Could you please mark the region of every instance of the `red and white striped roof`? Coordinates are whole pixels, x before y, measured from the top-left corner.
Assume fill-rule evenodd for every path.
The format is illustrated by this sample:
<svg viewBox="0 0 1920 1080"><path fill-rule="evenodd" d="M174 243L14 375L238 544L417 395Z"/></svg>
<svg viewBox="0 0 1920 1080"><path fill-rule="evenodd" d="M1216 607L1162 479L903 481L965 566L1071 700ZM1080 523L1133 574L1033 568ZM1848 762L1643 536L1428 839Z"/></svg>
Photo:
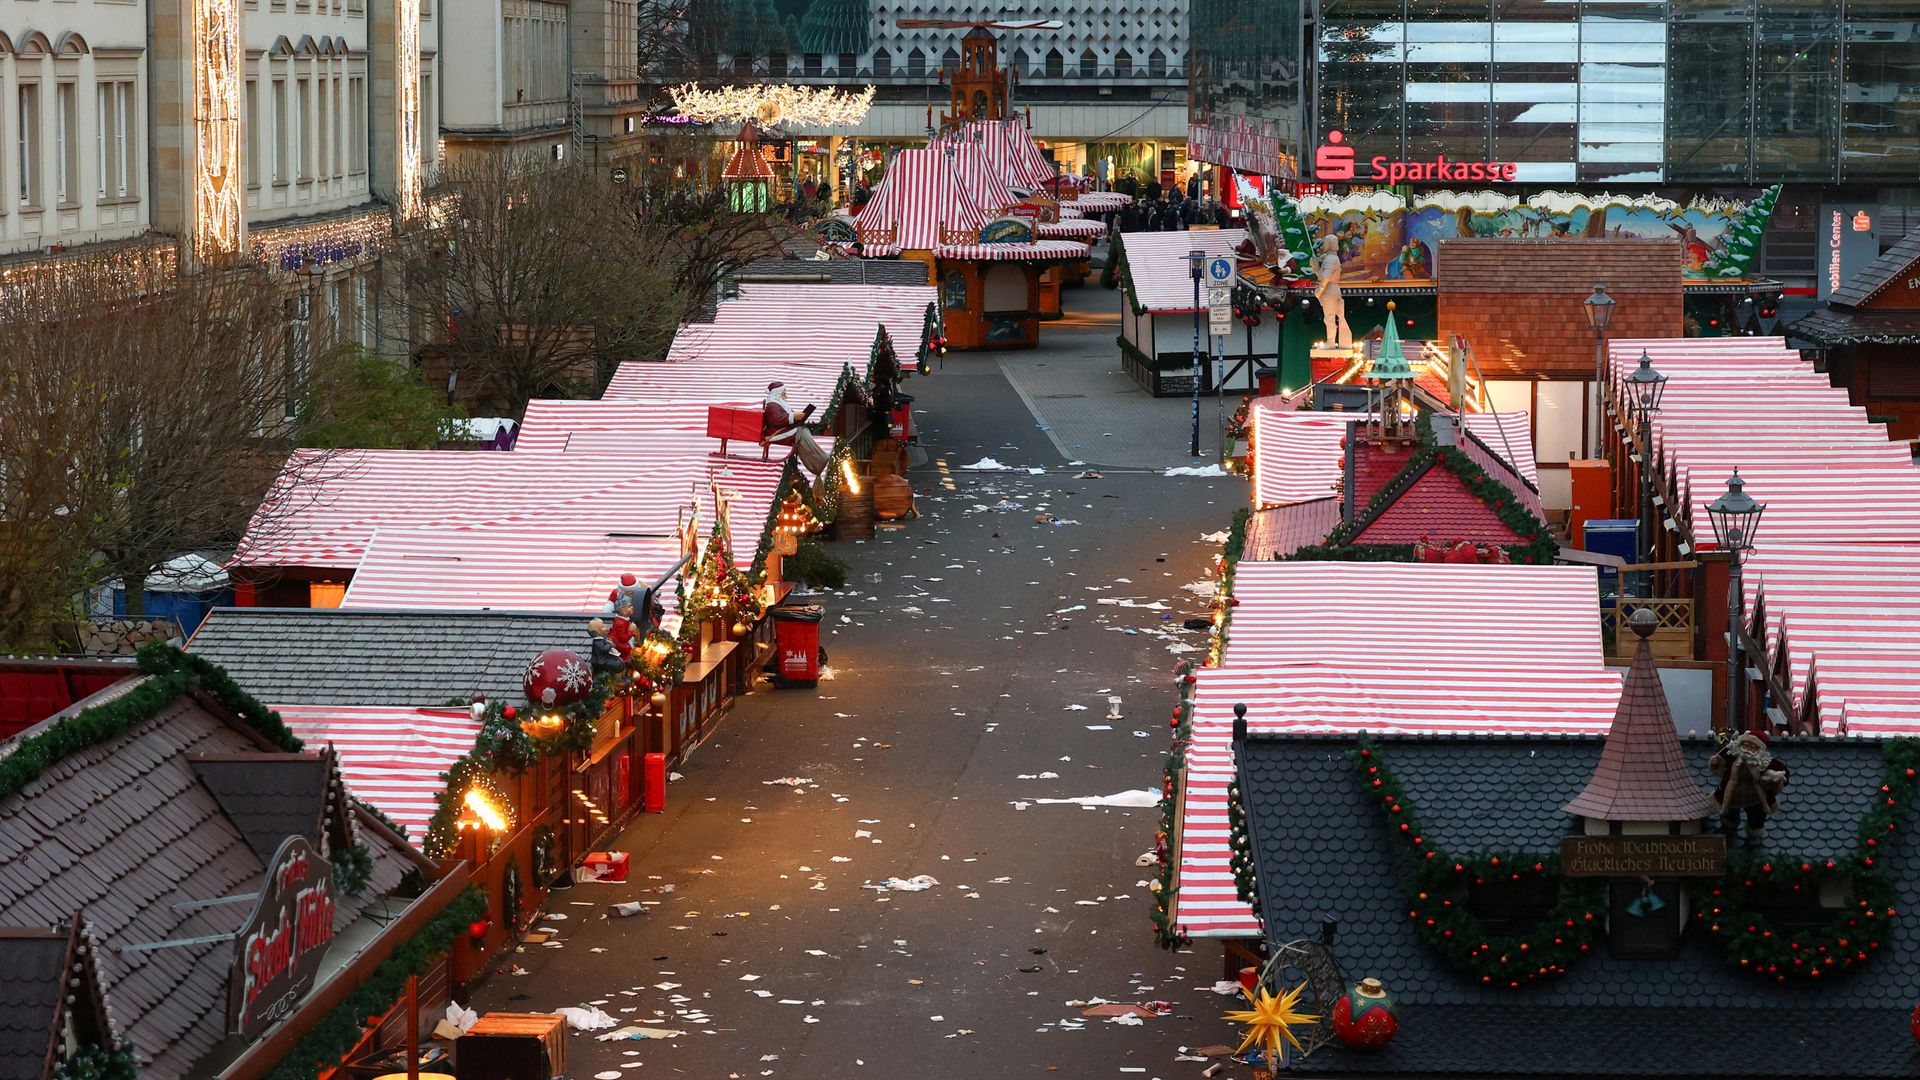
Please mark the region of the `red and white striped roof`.
<svg viewBox="0 0 1920 1080"><path fill-rule="evenodd" d="M1738 337L1710 339L1624 340L1610 343L1610 374L1616 394L1644 351L1668 381L1650 432L1657 467L1674 499L1666 513L1686 529L1696 550L1716 548L1705 507L1725 492L1727 478L1737 466L1749 495L1767 506L1743 578L1750 619L1758 603L1765 617L1756 631L1771 655L1754 666L1784 667L1793 701L1778 703L1789 716L1798 716L1812 693L1826 734L1913 735L1920 728L1920 597L1911 583L1920 580L1920 476L1907 447L1887 441L1886 432L1780 338Z"/></svg>
<svg viewBox="0 0 1920 1080"><path fill-rule="evenodd" d="M750 365L772 362L788 362L837 370L847 366L866 379L881 348L891 348L891 340L876 317L856 323L833 322L785 327L783 332L771 332L767 325L750 320L683 324L677 331L666 356L667 362L698 359L738 361ZM750 366L743 367L741 374L756 391L764 391L765 381L749 377Z"/></svg>
<svg viewBox="0 0 1920 1080"><path fill-rule="evenodd" d="M645 537L614 534L507 530L474 530L389 528L375 531L340 606L347 609L480 610L598 614L625 573L645 582L657 581L681 561L684 546L679 536Z"/></svg>
<svg viewBox="0 0 1920 1080"><path fill-rule="evenodd" d="M1245 561L1235 569L1233 612L1222 666L1198 671L1180 810L1174 920L1181 932L1197 937L1257 937L1261 927L1250 909L1237 898L1228 845L1227 792L1233 778L1231 739L1235 704L1246 704L1249 731L1416 733L1605 733L1612 721L1621 681L1603 666L1594 568L1563 566Z"/></svg>
<svg viewBox="0 0 1920 1080"><path fill-rule="evenodd" d="M301 462L311 462L318 452L299 450L263 501L233 562L246 566L298 566L348 570L357 568L376 530L387 527L672 535L690 501L698 501L703 519L711 522L711 486L736 493L735 527L751 531L736 537L736 557L747 558L759 537L786 468L785 462L714 457L698 451L598 453L355 450L332 453L309 472Z"/></svg>
<svg viewBox="0 0 1920 1080"><path fill-rule="evenodd" d="M1063 200L1061 204L1088 213L1103 213L1121 210L1132 204L1133 198L1120 192L1102 191L1088 191L1071 200Z"/></svg>
<svg viewBox="0 0 1920 1080"><path fill-rule="evenodd" d="M1076 217L1057 221L1040 223L1037 227L1038 234L1041 239L1072 239L1090 242L1098 239L1106 234L1107 228L1103 223L1089 219Z"/></svg>
<svg viewBox="0 0 1920 1080"><path fill-rule="evenodd" d="M933 250L939 259L961 261L1001 261L1034 262L1071 261L1087 258L1089 245L1083 241L1042 239L1029 243L1006 243L941 245Z"/></svg>
<svg viewBox="0 0 1920 1080"><path fill-rule="evenodd" d="M1038 193L1056 175L1056 169L1036 143L1022 120L1001 120L970 121L955 128L948 129L935 136L932 145L939 146L950 144L975 148L1005 184Z"/></svg>
<svg viewBox="0 0 1920 1080"><path fill-rule="evenodd" d="M1118 237L1125 256L1125 272L1122 283L1132 302L1152 314L1189 314L1205 304L1204 288L1199 305L1195 304L1194 283L1188 263L1189 250L1202 250L1209 256L1235 257L1234 250L1246 236L1243 228L1180 232L1127 232Z"/></svg>
<svg viewBox="0 0 1920 1080"><path fill-rule="evenodd" d="M338 751L343 779L353 796L372 806L406 830L407 840L417 848L422 844L445 784L442 776L458 758L472 750L481 726L466 710L367 706L273 705L290 729L312 750L328 744Z"/></svg>
<svg viewBox="0 0 1920 1080"><path fill-rule="evenodd" d="M529 402L513 452L671 453L701 450L718 453L719 441L706 439L709 404L672 401L537 399ZM749 395L741 399L758 405L765 391Z"/></svg>
<svg viewBox="0 0 1920 1080"><path fill-rule="evenodd" d="M959 179L939 148L919 148L898 150L889 163L883 179L855 220L856 228L864 232L875 229L895 229L892 243L905 250L932 250L942 243L942 229L978 230L990 216L966 195Z"/></svg>
<svg viewBox="0 0 1920 1080"><path fill-rule="evenodd" d="M601 401L627 400L672 405L697 404L703 409L708 405L758 406L763 403L767 382L784 382L790 404L797 409L810 404L823 411L852 376L847 370L783 362L749 365L737 359L692 359L673 362L631 360L620 363Z"/></svg>
<svg viewBox="0 0 1920 1080"><path fill-rule="evenodd" d="M931 327L938 326L937 289L930 285L805 284L742 282L738 298L718 305L715 323L748 322L767 327L855 324L876 320L887 329L892 346L902 357L917 358L930 345Z"/></svg>
<svg viewBox="0 0 1920 1080"><path fill-rule="evenodd" d="M1355 412L1287 410L1282 403L1284 399L1277 397L1255 399L1249 411L1252 424L1253 501L1256 507L1279 506L1329 497L1344 472L1344 443L1350 423L1373 415ZM1501 459L1517 458L1516 469L1537 491L1538 479L1527 413L1466 414L1466 428Z"/></svg>

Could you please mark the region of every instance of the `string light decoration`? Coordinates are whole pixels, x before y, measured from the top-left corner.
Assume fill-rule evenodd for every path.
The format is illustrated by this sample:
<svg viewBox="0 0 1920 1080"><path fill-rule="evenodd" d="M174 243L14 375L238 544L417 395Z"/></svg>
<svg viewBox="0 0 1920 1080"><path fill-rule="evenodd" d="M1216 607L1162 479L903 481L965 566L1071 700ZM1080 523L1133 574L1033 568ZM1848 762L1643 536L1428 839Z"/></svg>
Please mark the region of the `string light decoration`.
<svg viewBox="0 0 1920 1080"><path fill-rule="evenodd" d="M260 267L291 272L300 269L309 257L321 265L347 260L375 252L392 231L391 215L384 208L347 216L300 224L261 230L250 235L249 240L253 257Z"/></svg>
<svg viewBox="0 0 1920 1080"><path fill-rule="evenodd" d="M77 251L10 263L0 269L0 287L15 288L32 285L50 294L56 294L69 285L91 289L104 282L131 293L143 293L176 278L179 268L179 248L171 239L155 238L134 241L121 245L91 245Z"/></svg>
<svg viewBox="0 0 1920 1080"><path fill-rule="evenodd" d="M751 119L766 129L782 125L811 128L858 125L866 118L877 91L872 85L859 92L803 86L770 84L702 90L691 83L669 89L678 114L692 121L707 123L745 123Z"/></svg>
<svg viewBox="0 0 1920 1080"><path fill-rule="evenodd" d="M240 40L238 0L195 0L192 13L194 58L193 85L196 132L194 254L204 261L239 252L244 238L242 195L244 187L240 173L240 102L243 76Z"/></svg>
<svg viewBox="0 0 1920 1080"><path fill-rule="evenodd" d="M397 29L395 79L398 114L398 134L396 150L396 210L402 222L414 220L422 210L422 170L421 166L419 25L421 0L395 0L395 14Z"/></svg>

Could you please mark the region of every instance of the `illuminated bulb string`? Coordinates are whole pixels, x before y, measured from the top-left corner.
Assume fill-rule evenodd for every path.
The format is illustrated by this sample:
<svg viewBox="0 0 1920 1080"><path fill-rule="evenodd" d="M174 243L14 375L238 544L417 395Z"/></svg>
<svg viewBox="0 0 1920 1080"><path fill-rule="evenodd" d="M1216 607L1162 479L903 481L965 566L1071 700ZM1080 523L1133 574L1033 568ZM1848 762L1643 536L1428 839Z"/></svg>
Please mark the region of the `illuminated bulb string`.
<svg viewBox="0 0 1920 1080"><path fill-rule="evenodd" d="M784 125L804 127L854 126L864 120L872 104L877 88L870 86L859 92L801 86L770 84L740 87L720 87L705 91L689 83L669 90L678 114L690 120L708 123L743 123L752 119L765 127Z"/></svg>

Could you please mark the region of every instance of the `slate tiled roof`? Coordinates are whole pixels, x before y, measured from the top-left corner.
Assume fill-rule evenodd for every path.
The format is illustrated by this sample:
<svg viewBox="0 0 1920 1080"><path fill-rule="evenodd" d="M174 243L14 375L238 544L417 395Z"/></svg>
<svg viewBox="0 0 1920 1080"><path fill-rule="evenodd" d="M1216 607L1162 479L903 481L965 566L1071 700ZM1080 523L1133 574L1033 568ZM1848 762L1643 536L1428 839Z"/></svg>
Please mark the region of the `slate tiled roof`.
<svg viewBox="0 0 1920 1080"><path fill-rule="evenodd" d="M245 905L187 908L180 905L254 891L266 866L196 774L190 757L253 754L264 749L257 738L188 697L180 697L115 739L67 753L0 806L0 926L47 927L81 916L89 922L99 942L98 971L118 1023L140 1056L144 1080L212 1075L208 1056L222 1046L233 945L228 941L127 953L126 945L230 932L249 914ZM344 928L391 890L416 862L393 844L377 840L363 823L362 832L374 857L370 887L358 896L341 893L336 900L336 929Z"/></svg>
<svg viewBox="0 0 1920 1080"><path fill-rule="evenodd" d="M1920 260L1920 231L1904 236L1888 250L1864 267L1831 293L1829 303L1842 307L1851 308L1866 303Z"/></svg>
<svg viewBox="0 0 1920 1080"><path fill-rule="evenodd" d="M53 1025L64 989L69 939L68 933L43 929L0 930L0 1075L12 1080L41 1080L53 1045Z"/></svg>
<svg viewBox="0 0 1920 1080"><path fill-rule="evenodd" d="M1565 807L1568 813L1605 820L1650 822L1697 820L1708 815L1711 808L1703 789L1695 782L1680 748L1669 703L1654 664L1647 635L1655 628L1650 613L1644 609L1634 617L1634 631L1641 635L1626 678L1614 720L1599 761L1586 787Z"/></svg>
<svg viewBox="0 0 1920 1080"><path fill-rule="evenodd" d="M1896 311L1858 311L1830 308L1817 311L1791 324L1786 331L1789 336L1824 345L1879 344L1920 344L1920 312Z"/></svg>
<svg viewBox="0 0 1920 1080"><path fill-rule="evenodd" d="M301 835L318 846L329 774L329 763L321 758L277 753L198 757L191 762L193 770L263 863L272 859L281 843L290 835Z"/></svg>
<svg viewBox="0 0 1920 1080"><path fill-rule="evenodd" d="M1920 935L1909 918L1898 920L1879 957L1853 974L1828 983L1763 984L1734 972L1718 952L1691 939L1672 961L1616 960L1599 947L1558 979L1515 990L1482 987L1440 964L1406 918L1402 891L1408 870L1398 842L1353 781L1346 738L1254 735L1239 745L1239 774L1256 858L1261 913L1269 939L1317 937L1324 915L1339 920L1333 951L1349 977L1381 977L1401 1008L1402 1026L1392 1045L1372 1055L1327 1048L1310 1058L1310 1073L1387 1075L1682 1076L1912 1076L1918 1059L1908 1021L1920 977ZM1553 850L1572 820L1559 810L1589 776L1601 751L1600 739L1576 737L1415 737L1377 739L1434 843L1456 852ZM1774 744L1793 778L1768 829L1769 850L1812 858L1849 850L1860 815L1877 792L1882 763L1878 744L1826 738ZM1920 894L1920 853L1907 829L1886 850L1901 896ZM1711 742L1694 738L1681 743L1696 781L1705 786Z"/></svg>
<svg viewBox="0 0 1920 1080"><path fill-rule="evenodd" d="M473 694L518 700L526 666L542 651L559 648L582 651L589 641L581 616L501 613L354 611L335 609L221 608L211 614L188 643L189 650L224 667L259 699L276 704L436 706L467 703Z"/></svg>

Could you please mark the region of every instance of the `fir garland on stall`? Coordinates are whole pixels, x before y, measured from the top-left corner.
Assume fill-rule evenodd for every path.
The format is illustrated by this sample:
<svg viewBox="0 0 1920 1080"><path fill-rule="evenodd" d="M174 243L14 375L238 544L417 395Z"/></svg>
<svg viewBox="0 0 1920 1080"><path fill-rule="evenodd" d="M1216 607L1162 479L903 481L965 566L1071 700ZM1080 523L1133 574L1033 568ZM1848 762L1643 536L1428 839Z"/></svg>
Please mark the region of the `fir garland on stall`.
<svg viewBox="0 0 1920 1080"><path fill-rule="evenodd" d="M1152 919L1157 944L1165 948L1177 948L1186 942L1185 936L1179 933L1173 922L1174 899L1177 888L1174 883L1175 871L1172 859L1172 839L1178 827L1177 816L1193 711L1193 689L1197 681L1193 661L1184 661L1175 667L1176 701L1170 721L1172 735L1169 752L1165 760L1160 806L1161 820L1155 836L1156 874L1147 887L1154 904Z"/></svg>
<svg viewBox="0 0 1920 1080"><path fill-rule="evenodd" d="M137 1080L139 1068L137 1054L125 1039L116 1039L110 1048L88 1043L58 1063L50 1075L52 1080Z"/></svg>
<svg viewBox="0 0 1920 1080"><path fill-rule="evenodd" d="M1230 863L1236 881L1236 894L1241 901L1252 907L1258 917L1257 880L1245 812L1237 777L1229 787L1228 812Z"/></svg>
<svg viewBox="0 0 1920 1080"><path fill-rule="evenodd" d="M1920 739L1891 739L1882 743L1883 782L1861 820L1854 849L1846 856L1817 860L1755 850L1729 851L1726 875L1695 884L1694 916L1735 969L1777 983L1835 977L1866 963L1879 951L1898 912L1898 889L1876 854L1888 834L1895 832L1920 774ZM1390 829L1402 839L1414 865L1407 887L1409 917L1435 953L1450 967L1485 984L1513 987L1560 975L1589 950L1605 919L1604 890L1599 881L1561 878L1558 855L1509 852L1464 856L1449 853L1426 839L1414 808L1372 738L1362 733L1350 755L1364 795L1378 804ZM1490 935L1465 902L1467 887L1502 874L1514 880L1537 874L1558 882L1558 901L1533 930L1521 935ZM1850 905L1836 910L1827 926L1790 933L1775 931L1757 905L1761 892L1816 893L1828 883L1851 889Z"/></svg>

